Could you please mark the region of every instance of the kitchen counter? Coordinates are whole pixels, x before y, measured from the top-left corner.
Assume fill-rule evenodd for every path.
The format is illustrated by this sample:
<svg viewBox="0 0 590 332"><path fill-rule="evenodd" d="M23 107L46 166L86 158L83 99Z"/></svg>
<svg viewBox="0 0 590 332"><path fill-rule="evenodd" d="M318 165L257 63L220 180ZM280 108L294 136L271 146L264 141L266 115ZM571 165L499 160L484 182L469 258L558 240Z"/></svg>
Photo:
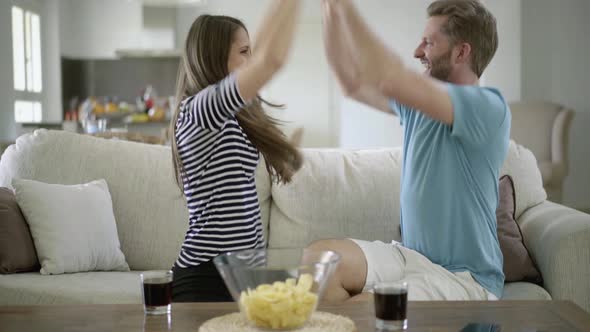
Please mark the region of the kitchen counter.
<svg viewBox="0 0 590 332"><path fill-rule="evenodd" d="M108 125L108 129L125 129L129 132L136 132L148 135L161 136L163 131L167 129L169 125L169 121L161 122L130 123L127 124L123 123L116 123L112 126ZM63 123L42 123L24 123L20 124L21 128L19 134L19 136L26 133L32 132L37 129L63 130ZM81 125L78 125L78 132L82 132L82 128Z"/></svg>

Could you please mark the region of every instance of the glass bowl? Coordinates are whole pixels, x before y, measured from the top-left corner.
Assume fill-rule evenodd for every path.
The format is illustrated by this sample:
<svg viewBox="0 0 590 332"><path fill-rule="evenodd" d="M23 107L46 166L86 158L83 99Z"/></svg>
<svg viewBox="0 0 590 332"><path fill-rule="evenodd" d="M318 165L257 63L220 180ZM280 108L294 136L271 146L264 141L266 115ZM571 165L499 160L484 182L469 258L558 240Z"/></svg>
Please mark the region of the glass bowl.
<svg viewBox="0 0 590 332"><path fill-rule="evenodd" d="M315 310L327 285L327 281L335 270L340 260L340 255L332 251L324 251L296 248L286 249L256 249L225 253L214 258L214 263L221 275L229 291L250 324L259 328L271 330L287 330L299 328L307 322Z"/></svg>

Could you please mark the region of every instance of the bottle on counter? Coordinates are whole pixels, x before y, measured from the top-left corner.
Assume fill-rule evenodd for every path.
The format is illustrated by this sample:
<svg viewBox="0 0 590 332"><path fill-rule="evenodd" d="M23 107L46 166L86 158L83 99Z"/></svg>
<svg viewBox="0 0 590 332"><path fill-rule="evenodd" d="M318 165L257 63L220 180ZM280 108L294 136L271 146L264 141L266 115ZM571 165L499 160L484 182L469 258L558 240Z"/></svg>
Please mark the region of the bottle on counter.
<svg viewBox="0 0 590 332"><path fill-rule="evenodd" d="M62 123L62 130L70 132L78 133L78 113L77 109L78 105L78 97L73 97L70 101L68 110L65 112L64 119Z"/></svg>
<svg viewBox="0 0 590 332"><path fill-rule="evenodd" d="M136 104L138 111L140 111L147 114L149 110L153 108L155 101L156 96L156 92L151 85L147 85L145 89L140 93L136 100Z"/></svg>

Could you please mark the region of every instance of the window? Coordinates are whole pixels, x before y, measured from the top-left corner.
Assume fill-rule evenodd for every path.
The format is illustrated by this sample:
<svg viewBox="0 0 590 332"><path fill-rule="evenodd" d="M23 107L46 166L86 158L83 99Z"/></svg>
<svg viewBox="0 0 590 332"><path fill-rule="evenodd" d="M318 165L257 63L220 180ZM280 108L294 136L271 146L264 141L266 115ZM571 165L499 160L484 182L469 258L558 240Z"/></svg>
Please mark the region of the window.
<svg viewBox="0 0 590 332"><path fill-rule="evenodd" d="M42 103L41 103L43 88L42 84L41 37L41 26L40 17L37 13L17 6L12 6L12 33L14 84L16 99L14 103L15 122L41 122L42 118Z"/></svg>
<svg viewBox="0 0 590 332"><path fill-rule="evenodd" d="M14 104L15 110L15 121L20 123L25 122L40 122L42 118L41 114L42 114L41 102L35 102L19 100L16 100Z"/></svg>

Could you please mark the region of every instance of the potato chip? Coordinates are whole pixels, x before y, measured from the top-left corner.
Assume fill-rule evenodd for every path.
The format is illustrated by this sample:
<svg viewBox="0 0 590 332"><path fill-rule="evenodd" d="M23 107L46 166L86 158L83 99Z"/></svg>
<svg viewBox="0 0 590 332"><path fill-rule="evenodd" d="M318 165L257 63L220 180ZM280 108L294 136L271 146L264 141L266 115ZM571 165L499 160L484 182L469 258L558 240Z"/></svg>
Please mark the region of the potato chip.
<svg viewBox="0 0 590 332"><path fill-rule="evenodd" d="M309 274L302 274L297 281L291 277L284 282L278 281L272 284L262 284L258 286L254 290L250 289L241 293L240 300L240 305L248 320L254 323L258 327L274 329L290 329L302 326L306 321L314 310L318 300L318 296L311 291L313 284L313 277Z"/></svg>

